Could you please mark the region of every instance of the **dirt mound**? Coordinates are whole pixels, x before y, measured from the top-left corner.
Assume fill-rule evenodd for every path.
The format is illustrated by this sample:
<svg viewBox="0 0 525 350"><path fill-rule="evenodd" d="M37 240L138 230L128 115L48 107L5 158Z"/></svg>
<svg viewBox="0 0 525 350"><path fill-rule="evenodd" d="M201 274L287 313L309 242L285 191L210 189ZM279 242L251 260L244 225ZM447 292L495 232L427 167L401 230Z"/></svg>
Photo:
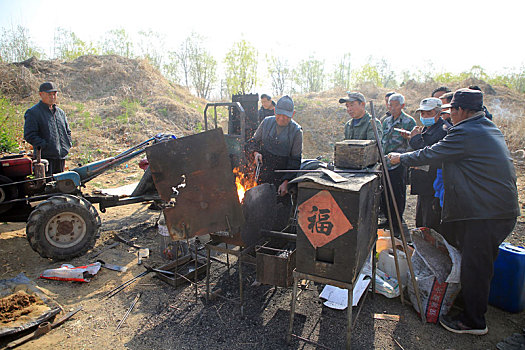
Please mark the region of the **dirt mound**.
<svg viewBox="0 0 525 350"><path fill-rule="evenodd" d="M145 60L124 58L116 55L98 56L89 55L80 57L72 61L30 59L23 62L11 64L0 64L0 92L17 104L31 105L39 100L38 87L43 81L53 81L58 84L60 93L59 100L60 107L65 110L73 133L74 144L69 159L75 163L83 163L107 157L130 145L135 144L158 133L172 133L179 137L193 133L201 128L202 112L206 101L191 95L187 89L169 82Z"/></svg>
<svg viewBox="0 0 525 350"><path fill-rule="evenodd" d="M28 294L24 291L20 290L20 291L6 297L0 299L0 322L4 324L14 322L19 318L24 315L28 315L35 311L35 309L40 309L40 306L44 305L44 303L39 297L32 295Z"/></svg>

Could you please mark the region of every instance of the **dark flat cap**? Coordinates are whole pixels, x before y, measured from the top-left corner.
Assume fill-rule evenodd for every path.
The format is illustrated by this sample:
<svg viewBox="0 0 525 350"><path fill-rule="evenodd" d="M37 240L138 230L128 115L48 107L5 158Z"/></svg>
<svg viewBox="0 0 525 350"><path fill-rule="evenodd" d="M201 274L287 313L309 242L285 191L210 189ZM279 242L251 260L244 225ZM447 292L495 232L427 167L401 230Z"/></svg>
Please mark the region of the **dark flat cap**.
<svg viewBox="0 0 525 350"><path fill-rule="evenodd" d="M467 88L463 88L455 91L451 103L441 106L444 108L460 108L467 109L475 111L483 110L483 93L480 91Z"/></svg>

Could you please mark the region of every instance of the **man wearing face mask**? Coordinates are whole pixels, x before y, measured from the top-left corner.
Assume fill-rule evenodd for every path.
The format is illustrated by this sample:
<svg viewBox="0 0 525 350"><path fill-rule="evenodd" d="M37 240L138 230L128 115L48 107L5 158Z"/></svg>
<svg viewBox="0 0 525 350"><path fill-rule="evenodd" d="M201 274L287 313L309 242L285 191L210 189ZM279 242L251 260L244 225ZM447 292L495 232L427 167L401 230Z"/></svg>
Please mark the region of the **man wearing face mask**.
<svg viewBox="0 0 525 350"><path fill-rule="evenodd" d="M438 166L422 166L410 168L411 194L417 195L416 216L416 227L429 227L439 232L440 231L441 209L439 202L439 198L434 197L434 190L433 183L436 177ZM452 126L441 118L442 104L440 98L425 98L420 102L420 106L417 110L420 114L420 120L423 126L415 126L411 131L409 143L412 149L417 150L436 143L447 135L447 129Z"/></svg>

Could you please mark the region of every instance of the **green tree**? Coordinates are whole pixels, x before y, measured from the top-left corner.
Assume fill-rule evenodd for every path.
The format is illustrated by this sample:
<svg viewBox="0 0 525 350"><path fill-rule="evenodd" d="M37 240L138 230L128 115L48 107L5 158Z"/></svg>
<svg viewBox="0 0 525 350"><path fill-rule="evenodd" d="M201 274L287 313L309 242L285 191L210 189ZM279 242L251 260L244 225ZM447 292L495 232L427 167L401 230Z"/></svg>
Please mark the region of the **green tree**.
<svg viewBox="0 0 525 350"><path fill-rule="evenodd" d="M299 87L303 93L314 92L318 92L322 90L324 85L324 61L318 60L311 55L308 60L302 60L294 71L294 81Z"/></svg>
<svg viewBox="0 0 525 350"><path fill-rule="evenodd" d="M123 57L130 58L134 58L133 47L133 43L131 39L124 29L120 28L121 29L114 29L107 31L104 35L104 39L99 43L100 49L102 54L107 55L119 55Z"/></svg>
<svg viewBox="0 0 525 350"><path fill-rule="evenodd" d="M190 74L193 86L198 96L205 99L208 99L213 87L217 80L216 71L217 63L213 56L202 48L196 48L191 57L191 65Z"/></svg>
<svg viewBox="0 0 525 350"><path fill-rule="evenodd" d="M226 90L228 95L239 93L247 93L257 84L257 66L258 52L253 46L243 39L239 42L235 43L232 49L227 53L224 61L226 65L225 71L226 77Z"/></svg>
<svg viewBox="0 0 525 350"><path fill-rule="evenodd" d="M347 90L350 90L351 84L351 53L347 53L343 55L340 61L335 67L332 79L333 84L334 88L339 88Z"/></svg>
<svg viewBox="0 0 525 350"><path fill-rule="evenodd" d="M169 51L167 54L167 62L163 64L161 72L169 81L179 84L180 80L179 59L177 53L174 51Z"/></svg>
<svg viewBox="0 0 525 350"><path fill-rule="evenodd" d="M32 42L28 34L28 30L19 24L17 27L11 27L10 29L2 28L2 34L0 38L0 62L6 62L6 63L23 61L31 57L41 58L45 56Z"/></svg>
<svg viewBox="0 0 525 350"><path fill-rule="evenodd" d="M69 30L62 28L58 27L55 31L54 39L53 56L56 58L67 60L73 60L81 56L86 55L93 55L98 54L98 49L90 42L86 42L82 40L73 32Z"/></svg>
<svg viewBox="0 0 525 350"><path fill-rule="evenodd" d="M392 69L390 63L384 58L383 58L377 62L376 65L377 70L381 81L382 86L386 88L393 88L397 87L396 81L395 78L396 74L395 73Z"/></svg>
<svg viewBox="0 0 525 350"><path fill-rule="evenodd" d="M353 85L361 84L363 83L370 82L379 87L382 87L382 82L381 77L377 69L378 68L369 63L363 65L360 69L353 72L352 75L352 81Z"/></svg>
<svg viewBox="0 0 525 350"><path fill-rule="evenodd" d="M292 71L289 66L288 60L283 57L267 56L268 70L272 80L272 87L274 95L284 95L285 92L290 83L292 75Z"/></svg>

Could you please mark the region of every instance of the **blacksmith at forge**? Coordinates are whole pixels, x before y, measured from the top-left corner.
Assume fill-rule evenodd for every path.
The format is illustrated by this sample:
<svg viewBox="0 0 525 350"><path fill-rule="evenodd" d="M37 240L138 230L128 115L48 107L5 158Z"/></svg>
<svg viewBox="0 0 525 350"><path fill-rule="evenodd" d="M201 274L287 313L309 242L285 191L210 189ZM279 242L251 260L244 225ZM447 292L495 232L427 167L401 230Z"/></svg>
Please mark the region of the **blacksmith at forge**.
<svg viewBox="0 0 525 350"><path fill-rule="evenodd" d="M450 105L453 125L444 139L431 146L405 154L393 153L388 154L391 164L402 164L406 166L417 166L429 164L438 166L442 164L444 185L444 199L442 213L442 229L448 241L461 251L461 294L464 305L463 311L457 315L449 314L441 317L440 322L443 327L452 332L482 335L488 332L485 316L487 307L494 263L498 253L499 246L512 231L520 214L517 191L515 169L503 135L494 123L485 117L483 110L483 97L482 92L470 89L460 89L455 92Z"/></svg>
<svg viewBox="0 0 525 350"><path fill-rule="evenodd" d="M282 169L299 169L301 164L303 132L301 126L292 119L295 113L294 108L294 103L291 97L287 96L283 96L277 103L275 109L275 116L268 116L261 123L257 129L250 143L250 149L253 153L254 162L260 166L260 174L258 179L258 183L269 183L274 185L277 190L277 194L280 196L278 202L283 203L287 208L291 208L290 197L287 190L288 181L295 177L297 173L277 173L273 170Z"/></svg>

